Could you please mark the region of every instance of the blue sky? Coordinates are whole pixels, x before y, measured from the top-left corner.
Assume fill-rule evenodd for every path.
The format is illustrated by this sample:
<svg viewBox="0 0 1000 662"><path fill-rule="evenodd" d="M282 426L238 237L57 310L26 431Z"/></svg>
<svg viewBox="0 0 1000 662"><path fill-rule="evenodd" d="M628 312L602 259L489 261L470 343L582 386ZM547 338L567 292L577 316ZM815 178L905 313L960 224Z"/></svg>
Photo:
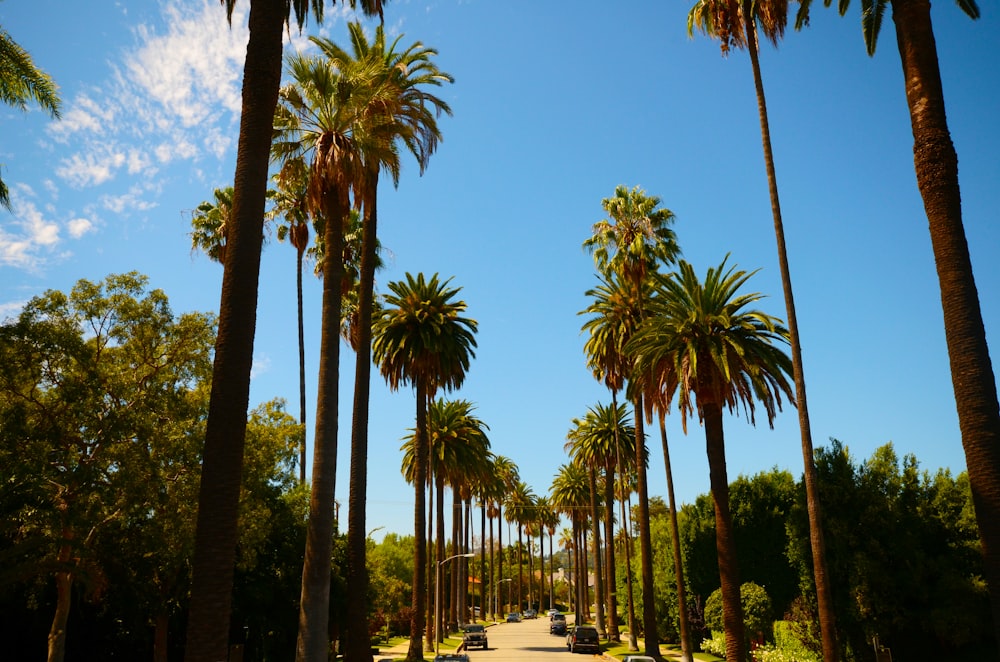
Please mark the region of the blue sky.
<svg viewBox="0 0 1000 662"><path fill-rule="evenodd" d="M475 402L496 452L512 458L535 493L545 494L560 463L569 422L609 395L585 370L580 330L586 290L596 283L592 258L580 247L617 185L640 186L674 212L683 255L702 274L730 253L730 262L757 273L748 288L769 295L762 308L784 318L751 71L745 52L722 57L716 42L686 36L687 3L519 2L424 0L387 3L386 29L438 49L437 64L457 80L440 92L455 112L439 122L445 138L424 176L408 161L398 189L381 188L380 237L389 254L381 285L418 271L453 278L479 327L477 356L459 396ZM50 288L68 290L77 280L137 269L168 294L175 311L217 311L222 268L190 250L190 211L233 178L248 1L239 2L231 31L215 0L173 0L146 3L3 0L0 23L61 86L63 120L0 106L0 160L17 212L0 212L0 317L13 316L24 302ZM860 461L891 440L899 454L913 453L924 469L965 469L948 368L937 283L927 227L913 172L912 139L892 21L886 20L877 55L869 59L861 40L858 2L844 18L816 3L811 27L762 50L762 65L800 327L814 445L839 438ZM1000 230L995 220L1000 204L1000 57L996 3L983 4L984 18L972 22L951 3L940 2L932 10L952 136L959 155L964 216L989 342L1000 347ZM271 238L263 256L251 404L280 396L297 412L294 249ZM368 528L412 532L412 490L400 477L400 439L413 424L413 391L390 392L376 375L372 389ZM730 479L779 467L800 476L802 462L796 413L787 407L772 429L733 415L726 422ZM667 420L678 499L686 503L709 490L703 431L694 423L685 437L676 414ZM309 415L313 419L320 305L320 283L306 278ZM322 27L311 20L306 30L346 42L345 11L329 6ZM350 397L345 396L337 496L346 505ZM651 437L650 494L666 494L658 439ZM342 369L343 393L352 392L353 355L347 351ZM305 45L295 32L288 50Z"/></svg>

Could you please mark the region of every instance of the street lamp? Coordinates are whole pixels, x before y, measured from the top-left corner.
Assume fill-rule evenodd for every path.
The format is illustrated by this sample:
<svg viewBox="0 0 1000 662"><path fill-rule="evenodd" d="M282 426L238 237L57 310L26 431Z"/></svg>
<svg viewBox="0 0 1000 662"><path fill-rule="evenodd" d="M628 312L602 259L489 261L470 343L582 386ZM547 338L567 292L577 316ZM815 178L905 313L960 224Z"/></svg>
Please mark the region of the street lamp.
<svg viewBox="0 0 1000 662"><path fill-rule="evenodd" d="M442 638L440 629L441 625L441 570L443 565L457 558L474 558L475 553L466 553L462 554L457 554L437 562L436 574L435 621L435 654L439 654L439 645Z"/></svg>
<svg viewBox="0 0 1000 662"><path fill-rule="evenodd" d="M494 597L495 601L495 605L494 614L496 621L496 616L499 610L499 586L503 583L512 582L512 578L505 578L507 579L502 579L497 582Z"/></svg>

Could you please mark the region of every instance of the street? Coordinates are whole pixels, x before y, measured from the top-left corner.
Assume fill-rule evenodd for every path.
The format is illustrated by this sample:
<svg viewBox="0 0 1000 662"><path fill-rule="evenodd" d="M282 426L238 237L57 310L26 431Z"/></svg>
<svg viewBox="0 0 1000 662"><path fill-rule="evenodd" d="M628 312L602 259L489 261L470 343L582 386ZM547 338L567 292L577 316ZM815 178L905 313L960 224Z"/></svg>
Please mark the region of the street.
<svg viewBox="0 0 1000 662"><path fill-rule="evenodd" d="M565 635L553 635L549 633L550 623L548 617L543 616L536 619L530 619L517 623L501 623L487 628L489 639L489 649L484 651L479 649L464 651L469 655L471 662L503 662L536 659L543 653L550 656L545 659L551 662L587 662L595 657L590 654L571 654L566 650Z"/></svg>

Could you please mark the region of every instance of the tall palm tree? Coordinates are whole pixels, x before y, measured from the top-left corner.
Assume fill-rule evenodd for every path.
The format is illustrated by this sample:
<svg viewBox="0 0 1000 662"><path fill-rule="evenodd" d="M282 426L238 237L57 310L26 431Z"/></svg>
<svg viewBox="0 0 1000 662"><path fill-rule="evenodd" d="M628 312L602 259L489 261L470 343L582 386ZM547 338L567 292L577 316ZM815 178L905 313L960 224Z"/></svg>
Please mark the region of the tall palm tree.
<svg viewBox="0 0 1000 662"><path fill-rule="evenodd" d="M613 197L604 199L601 204L610 217L594 224L592 236L584 242L584 246L592 251L597 267L602 274L616 273L624 283L634 288L632 294L637 300L639 320L643 319L643 283L662 266L671 264L681 252L671 226L675 218L671 211L662 207L659 196L649 196L637 186L632 189L619 185ZM638 508L643 590L643 626L646 656L659 656L653 584L652 551L646 471L646 450L642 416L642 394L637 388L633 391L634 423L636 434L636 463L638 479Z"/></svg>
<svg viewBox="0 0 1000 662"><path fill-rule="evenodd" d="M309 228L310 216L306 203L306 196L308 188L308 172L303 161L299 158L273 177L276 187L268 192L273 206L267 215L271 218L282 218L284 222L278 224L276 235L279 241L288 241L296 251L296 290L298 334L299 382L299 422L303 429L299 458L300 482L305 483L306 477L306 440L305 436L306 414L306 386L303 299L302 279L303 269L303 259L309 244L310 234Z"/></svg>
<svg viewBox="0 0 1000 662"><path fill-rule="evenodd" d="M220 264L225 264L229 230L232 224L233 198L234 190L232 186L215 189L213 193L213 201L204 201L200 203L192 214L192 230L189 234L192 240L192 250L199 250L205 253L211 260Z"/></svg>
<svg viewBox="0 0 1000 662"><path fill-rule="evenodd" d="M415 523L413 608L410 643L407 660L417 662L423 659L421 636L424 631L424 594L426 583L425 485L429 460L427 408L439 389L450 390L461 386L474 354L476 321L462 316L466 308L465 302L453 300L461 288L449 288L450 280L441 282L436 274L427 280L422 273L415 278L407 272L406 280L388 283L390 294L385 295L385 307L374 323L373 356L390 388L394 390L405 384L414 385L416 393L416 455L414 519Z"/></svg>
<svg viewBox="0 0 1000 662"><path fill-rule="evenodd" d="M499 552L496 556L496 570L494 582L494 587L498 590L495 584L503 578L503 541L502 532L503 500L507 493L520 481L518 469L515 463L507 457L501 455L493 457L493 475L497 478L498 482L490 492L490 502L488 506L490 517L497 520L498 526L498 534L497 543L495 547ZM491 557L491 567L493 567L493 561ZM491 547L491 555L493 552L494 547Z"/></svg>
<svg viewBox="0 0 1000 662"><path fill-rule="evenodd" d="M283 171L305 162L309 172L306 202L308 208L319 212L324 220L324 247L327 255L342 255L344 247L344 223L349 216L351 187L361 174L361 151L374 141L361 120L374 93L368 86L370 73L363 68L336 68L328 59L297 54L288 58L288 71L293 82L281 88L274 118L274 140L272 150ZM298 654L305 659L316 659L328 649L329 579L335 513L330 508L335 492L339 395L340 332L345 284L343 260L323 259L323 304L310 508L302 583Z"/></svg>
<svg viewBox="0 0 1000 662"><path fill-rule="evenodd" d="M564 447L574 461L578 463L586 470L589 482L590 512L592 531L592 539L595 574L596 611L595 626L602 636L605 632L605 621L606 587L600 552L601 546L599 498L596 477L597 468L604 466L605 460L598 436L592 433L595 415L592 407L583 419L573 419L571 428L567 434L567 441Z"/></svg>
<svg viewBox="0 0 1000 662"><path fill-rule="evenodd" d="M517 562L518 566L516 579L517 591L517 612L522 610L524 597L523 576L523 533L525 524L529 522L532 516L535 496L532 490L525 482L518 480L507 495L505 500L507 521L516 524L518 538L517 549Z"/></svg>
<svg viewBox="0 0 1000 662"><path fill-rule="evenodd" d="M283 32L293 13L300 29L311 10L318 23L322 21L324 3L319 0L256 0L249 13L249 37L244 73L241 116L234 182L233 226L229 238L221 292L214 368L207 421L192 573L192 593L185 648L185 662L216 662L228 655L229 618L237 536L238 501L245 437L255 326L263 225L273 121L281 78ZM347 0L352 8L359 4L365 15L382 15L383 0ZM230 23L237 0L223 0ZM323 505L329 509L332 499Z"/></svg>
<svg viewBox="0 0 1000 662"><path fill-rule="evenodd" d="M659 291L650 308L650 314L626 348L636 357L636 367L669 364L676 379L679 408L685 428L688 416L695 412L704 425L710 473L710 482L716 517L716 537L723 605L727 660L742 662L746 656L739 573L730 512L723 425L723 408L733 411L742 407L753 425L755 421L755 403L760 400L770 425L781 406L781 396L794 397L787 376L792 370L791 361L780 346L788 342L788 332L775 317L749 307L763 297L759 294L738 294L739 290L753 274L727 267L725 258L718 268L709 268L704 283L700 283L691 265L681 260L677 273L658 278Z"/></svg>
<svg viewBox="0 0 1000 662"><path fill-rule="evenodd" d="M759 60L758 33L776 46L787 26L788 0L741 0L735 3L724 0L698 0L688 14L688 32L691 36L695 28L719 40L724 55L733 47L746 49L749 55L755 87L765 164L790 341L803 461L812 558L824 662L833 662L839 657L836 641L836 619L829 585L822 522L822 510L819 496L796 311L779 198L767 109Z"/></svg>
<svg viewBox="0 0 1000 662"><path fill-rule="evenodd" d="M579 570L580 562L585 547L579 543L587 521L587 511L590 507L590 497L589 478L586 469L578 463L570 462L559 467L550 489L550 493L553 505L570 518L572 533L572 546L576 551L577 562L574 573L575 586L576 623L581 624L586 622L586 606L589 602L586 597L588 589L588 580L586 572Z"/></svg>
<svg viewBox="0 0 1000 662"><path fill-rule="evenodd" d="M59 119L61 102L57 86L49 75L35 65L29 53L13 40L7 32L0 27L0 102L26 112L29 103L36 104L55 119ZM0 172L0 206L12 211L8 188L2 179L2 172Z"/></svg>
<svg viewBox="0 0 1000 662"><path fill-rule="evenodd" d="M359 21L348 23L351 48L350 53L330 40L313 38L325 56L340 70L361 66L367 70L371 101L362 111L359 120L373 139L361 152L361 171L354 185L356 200L364 209L356 325L357 337L352 427L348 545L348 590L354 595L367 595L366 548L366 496L371 357L371 325L374 296L374 276L377 266L377 193L379 174L385 170L398 185L401 167L398 145L402 145L415 156L421 175L441 138L436 119L442 112L451 114L448 104L426 90L453 81L451 76L440 71L432 59L438 52L417 42L404 49L397 48L403 35L388 43L382 25L377 26L370 41ZM350 631L367 633L367 609L350 611ZM357 656L369 649L369 642L362 636L353 647Z"/></svg>
<svg viewBox="0 0 1000 662"><path fill-rule="evenodd" d="M943 89L928 0L863 0L861 25L868 54L874 55L885 10L890 6L900 55L912 130L915 173L928 221L938 279L955 400L985 563L985 575L989 586L995 638L1000 641L1000 404L962 217L957 154L948 128ZM976 0L958 0L957 5L973 20L981 15ZM802 0L796 20L796 29L807 24L812 0ZM841 15L847 12L850 0L837 2Z"/></svg>

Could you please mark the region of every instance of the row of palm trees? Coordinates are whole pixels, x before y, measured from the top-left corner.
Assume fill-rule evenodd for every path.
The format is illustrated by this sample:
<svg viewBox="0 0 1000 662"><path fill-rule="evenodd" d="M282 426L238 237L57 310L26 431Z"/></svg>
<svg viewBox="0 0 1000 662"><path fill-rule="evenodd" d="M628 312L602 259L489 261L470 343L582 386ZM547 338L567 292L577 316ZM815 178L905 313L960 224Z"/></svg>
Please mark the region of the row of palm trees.
<svg viewBox="0 0 1000 662"><path fill-rule="evenodd" d="M272 122L280 85L282 32L293 11L300 29L310 12L321 22L324 4L319 0L256 0L251 11L237 165L234 183L232 231L227 241L212 394L206 437L186 660L220 660L225 654L236 532L236 508L247 408ZM927 212L941 287L942 304L959 417L985 553L996 630L1000 631L1000 481L1000 409L962 222L956 158L947 125L928 0L879 0L863 4L866 45L873 52L886 7L892 7L913 129L916 174ZM785 260L780 216L757 52L757 30L776 42L787 20L787 3L702 0L702 26L728 46L747 46L753 65L792 346L792 361L802 429L811 525L818 532L818 505L809 484L812 463L804 389L789 274ZM393 159L361 158L363 141L351 131L316 134L310 171L317 176L310 185L310 210L332 219L345 218L353 191L355 205L365 210L365 256L369 256L359 299L359 328L367 334L366 277L374 272L375 190L380 169L392 172ZM648 516L642 411L665 411L670 382L657 383L654 372L640 374L631 369L643 354L636 344L630 360L610 359L607 352L587 354L597 377L608 385L613 397L624 388L635 409L636 458L643 584L651 582L648 535L641 524ZM661 285L636 278L648 265L632 256L602 276L602 287L627 286L636 300L636 321L646 323L646 306L640 300ZM368 111L348 112L368 136L391 134L387 99L373 92L384 105L368 106ZM365 454L366 380L356 395L352 456ZM324 313L339 313L341 265L324 268ZM721 403L734 404L715 385L687 405L708 421ZM726 283L741 282L742 272L725 271L723 262L700 287L727 290ZM423 166L433 147L419 131L401 139ZM317 445L328 446L336 427L335 414L322 417L317 411ZM832 622L821 615L825 661L836 659ZM338 399L334 379L324 373L319 409ZM350 0L370 16L383 16L382 0ZM339 247L339 222L325 227L326 248L332 252ZM648 639L654 615L650 591L644 591L643 614ZM821 591L821 547L813 537L817 589ZM335 356L337 343L324 332L323 361ZM349 100L361 98L349 79L336 89ZM358 374L366 375L367 342L360 342ZM974 18L979 15L975 0L961 0L960 7ZM802 2L796 27L807 24L810 2ZM784 388L774 382L764 396L766 405ZM615 255L631 256L630 245L617 242ZM316 469L333 481L326 458ZM602 239L595 244L599 269L602 261L600 248L610 245ZM352 490L365 479L352 471ZM236 0L224 1L230 20ZM638 385L648 379L652 390L644 394ZM324 496L329 485L315 482L314 487ZM694 287L698 279L677 278Z"/></svg>

